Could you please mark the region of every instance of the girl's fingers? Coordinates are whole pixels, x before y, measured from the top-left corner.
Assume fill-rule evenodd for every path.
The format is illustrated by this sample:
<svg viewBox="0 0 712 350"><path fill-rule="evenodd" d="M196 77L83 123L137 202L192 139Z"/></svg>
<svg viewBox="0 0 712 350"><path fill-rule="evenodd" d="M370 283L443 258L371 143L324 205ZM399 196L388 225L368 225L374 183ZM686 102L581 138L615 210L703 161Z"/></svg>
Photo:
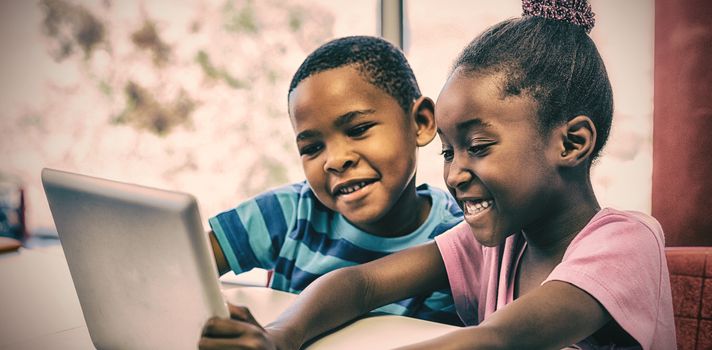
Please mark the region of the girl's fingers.
<svg viewBox="0 0 712 350"><path fill-rule="evenodd" d="M221 338L230 338L239 337L248 333L252 333L263 332L262 328L249 323L237 320L215 318L211 318L206 324L202 333L204 337Z"/></svg>
<svg viewBox="0 0 712 350"><path fill-rule="evenodd" d="M239 339L215 338L201 338L198 347L201 350L219 350L226 349L224 350L249 349L260 349L249 345L244 344L240 344Z"/></svg>
<svg viewBox="0 0 712 350"><path fill-rule="evenodd" d="M230 339L216 338L206 338L204 337L199 340L198 347L200 350L204 350L211 349L209 350L231 349L235 349L236 345Z"/></svg>
<svg viewBox="0 0 712 350"><path fill-rule="evenodd" d="M253 325L258 327L263 330L263 328L256 320L251 313L247 307L242 306L238 306L228 303L229 311L232 319L242 321Z"/></svg>
<svg viewBox="0 0 712 350"><path fill-rule="evenodd" d="M274 345L268 338L266 331L255 325L242 321L231 319L212 318L207 322L198 346L202 350L213 349L262 349L271 350L275 349Z"/></svg>

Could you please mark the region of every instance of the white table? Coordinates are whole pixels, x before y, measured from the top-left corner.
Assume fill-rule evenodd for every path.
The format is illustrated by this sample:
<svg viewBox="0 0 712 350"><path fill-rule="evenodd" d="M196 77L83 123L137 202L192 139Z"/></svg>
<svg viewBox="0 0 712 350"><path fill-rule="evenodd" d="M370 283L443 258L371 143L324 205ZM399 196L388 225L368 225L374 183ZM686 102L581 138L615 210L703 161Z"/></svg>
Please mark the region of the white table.
<svg viewBox="0 0 712 350"><path fill-rule="evenodd" d="M0 254L0 349L17 350L53 349L94 350L81 310L66 262L60 246L52 246L33 249L22 249L17 252ZM456 329L457 327L400 316L375 316L359 320L314 342L309 346L309 350L340 349L387 349L435 337ZM239 287L223 283L225 297L233 304L249 306L257 321L262 324L271 323L297 296L261 287Z"/></svg>
<svg viewBox="0 0 712 350"><path fill-rule="evenodd" d="M0 349L93 349L77 297L61 247L54 246L34 249L21 249L17 252L0 254Z"/></svg>

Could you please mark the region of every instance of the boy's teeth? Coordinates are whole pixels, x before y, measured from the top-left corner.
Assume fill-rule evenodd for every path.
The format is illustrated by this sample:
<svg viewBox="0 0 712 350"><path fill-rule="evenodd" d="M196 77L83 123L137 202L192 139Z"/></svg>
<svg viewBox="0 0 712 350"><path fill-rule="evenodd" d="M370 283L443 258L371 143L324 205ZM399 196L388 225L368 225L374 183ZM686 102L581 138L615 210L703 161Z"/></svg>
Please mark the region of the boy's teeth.
<svg viewBox="0 0 712 350"><path fill-rule="evenodd" d="M352 185L340 188L338 192L341 194L348 194L360 189L366 185L366 181L362 181L362 182Z"/></svg>
<svg viewBox="0 0 712 350"><path fill-rule="evenodd" d="M488 208L493 205L493 201L491 200L481 200L479 201L465 201L464 204L465 209L466 213L472 214L476 214Z"/></svg>

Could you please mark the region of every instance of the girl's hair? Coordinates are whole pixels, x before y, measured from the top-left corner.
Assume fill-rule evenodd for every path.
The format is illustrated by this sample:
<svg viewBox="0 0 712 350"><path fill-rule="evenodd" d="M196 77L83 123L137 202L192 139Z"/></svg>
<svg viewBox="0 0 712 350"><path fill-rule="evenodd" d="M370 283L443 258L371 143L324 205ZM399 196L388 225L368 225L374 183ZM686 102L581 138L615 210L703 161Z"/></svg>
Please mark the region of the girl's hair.
<svg viewBox="0 0 712 350"><path fill-rule="evenodd" d="M293 76L289 89L288 95L305 79L315 74L328 70L352 65L366 81L394 98L408 115L413 102L421 96L420 90L414 74L402 51L384 39L370 36L350 36L332 40L319 47L306 58Z"/></svg>
<svg viewBox="0 0 712 350"><path fill-rule="evenodd" d="M531 97L537 105L540 131L546 132L578 115L587 115L595 125L597 133L596 143L591 157L594 161L598 156L608 137L611 125L613 109L612 92L606 69L595 45L586 32L593 25L592 20L586 23L588 27L576 21L544 18L537 16L525 16L521 18L507 20L493 26L473 40L464 50L456 61L453 70L461 67L467 73L503 74L504 79L502 89L504 97L525 94Z"/></svg>

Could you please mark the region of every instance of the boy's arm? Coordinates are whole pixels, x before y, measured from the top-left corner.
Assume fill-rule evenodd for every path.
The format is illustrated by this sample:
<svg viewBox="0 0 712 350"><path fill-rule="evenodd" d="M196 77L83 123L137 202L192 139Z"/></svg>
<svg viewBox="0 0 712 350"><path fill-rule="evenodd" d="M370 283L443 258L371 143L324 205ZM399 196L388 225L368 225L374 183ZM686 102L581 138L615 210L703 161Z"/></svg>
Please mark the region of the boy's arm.
<svg viewBox="0 0 712 350"><path fill-rule="evenodd" d="M267 333L259 335L259 326L252 322L242 322L236 319L228 320L211 319L206 326L201 345L202 349L216 348L223 345L237 346L255 342L255 335L265 336L280 349L298 348L312 338L341 325L377 307L411 296L447 287L448 282L445 268L438 249L434 241L408 249L365 264L341 269L333 271L319 278L303 291L297 299L276 321L265 327Z"/></svg>
<svg viewBox="0 0 712 350"><path fill-rule="evenodd" d="M559 281L550 281L494 313L478 326L464 328L426 342L402 348L403 350L426 349L487 349L491 348L504 349L559 349L583 340L605 325L612 318L597 300L584 291L568 283Z"/></svg>
<svg viewBox="0 0 712 350"><path fill-rule="evenodd" d="M218 271L218 275L221 276L231 270L230 269L229 265L213 231L211 230L208 234L216 263Z"/></svg>

